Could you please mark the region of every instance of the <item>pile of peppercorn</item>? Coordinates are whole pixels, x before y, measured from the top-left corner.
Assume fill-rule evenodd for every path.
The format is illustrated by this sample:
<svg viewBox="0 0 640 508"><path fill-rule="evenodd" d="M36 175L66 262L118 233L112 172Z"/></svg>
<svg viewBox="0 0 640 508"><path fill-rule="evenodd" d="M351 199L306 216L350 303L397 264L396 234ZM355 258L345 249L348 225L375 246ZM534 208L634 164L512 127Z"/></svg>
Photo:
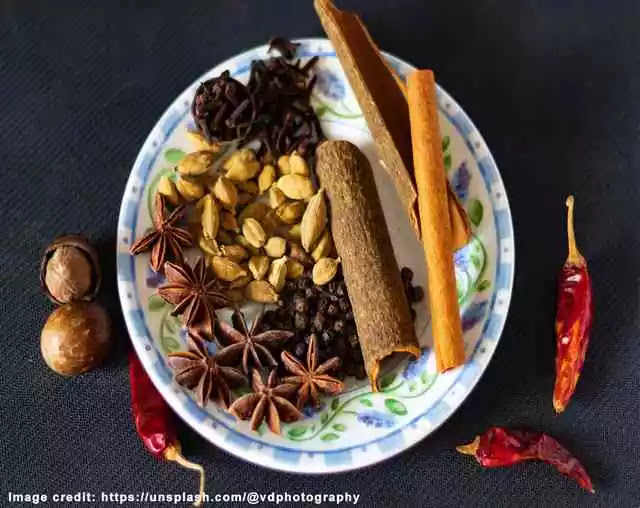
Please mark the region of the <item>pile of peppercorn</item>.
<svg viewBox="0 0 640 508"><path fill-rule="evenodd" d="M277 309L265 312L262 324L264 329L278 328L294 331L295 335L289 342L287 350L300 360L304 360L310 340L315 335L318 346L319 361L322 362L337 355L343 362L334 374L339 377L352 376L362 380L366 376L354 318L342 273L339 271L331 282L322 286L317 286L313 283L310 271L295 280L287 282L280 296L281 300Z"/></svg>
<svg viewBox="0 0 640 508"><path fill-rule="evenodd" d="M262 321L262 330L280 329L293 331L295 335L289 342L286 349L303 362L306 356L309 343L314 335L318 346L319 361L323 362L337 355L342 361L342 365L334 372L337 377L353 376L357 379L364 379L366 375L355 322L342 271L340 269L334 279L326 285L318 286L313 283L311 272L306 272L298 279L286 282L277 309L266 311ZM425 295L421 287L412 285L413 272L406 267L401 270L401 275L409 303L419 303ZM411 308L412 316L415 320L415 310Z"/></svg>

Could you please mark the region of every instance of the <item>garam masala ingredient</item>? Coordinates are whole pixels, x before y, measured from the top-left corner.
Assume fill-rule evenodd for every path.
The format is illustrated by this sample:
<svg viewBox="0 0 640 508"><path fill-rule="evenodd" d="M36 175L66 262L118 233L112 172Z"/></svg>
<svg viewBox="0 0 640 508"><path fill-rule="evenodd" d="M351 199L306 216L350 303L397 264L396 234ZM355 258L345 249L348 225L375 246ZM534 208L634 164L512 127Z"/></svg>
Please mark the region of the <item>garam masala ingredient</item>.
<svg viewBox="0 0 640 508"><path fill-rule="evenodd" d="M573 479L583 488L592 493L594 492L592 481L581 463L565 448L554 438L542 433L496 427L491 427L468 444L456 447L460 453L474 456L480 465L489 468L505 466L528 460L539 460L549 463L561 473Z"/></svg>
<svg viewBox="0 0 640 508"><path fill-rule="evenodd" d="M589 341L593 314L592 290L591 283L586 261L576 246L573 217L574 197L570 195L566 201L568 220L568 256L560 273L558 281L557 310L555 325L557 343L556 366L556 378L553 393L553 406L557 413L563 412L575 390L584 362Z"/></svg>
<svg viewBox="0 0 640 508"><path fill-rule="evenodd" d="M373 390L378 391L378 377L381 361L394 353L409 353L417 358L421 354L403 285L370 164L366 157L356 146L349 141L325 141L316 149L316 169L321 185L325 190L331 212L330 225L336 250L341 259L342 270L357 327L366 370Z"/></svg>
<svg viewBox="0 0 640 508"><path fill-rule="evenodd" d="M199 493L198 502L193 504L197 507L202 506L205 487L205 473L203 467L184 458L181 453L181 448L174 423L174 417L165 401L151 381L140 362L135 352L130 350L128 355L131 398L131 404L136 430L145 448L155 457L161 460L173 461L184 467L198 472L200 476Z"/></svg>

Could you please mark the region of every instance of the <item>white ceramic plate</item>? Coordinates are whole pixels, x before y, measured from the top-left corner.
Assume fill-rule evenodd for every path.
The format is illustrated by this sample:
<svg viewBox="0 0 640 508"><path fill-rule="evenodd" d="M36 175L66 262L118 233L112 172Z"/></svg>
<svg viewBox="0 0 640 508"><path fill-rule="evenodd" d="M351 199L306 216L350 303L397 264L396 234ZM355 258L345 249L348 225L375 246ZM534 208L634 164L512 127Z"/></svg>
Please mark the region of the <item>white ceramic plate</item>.
<svg viewBox="0 0 640 508"><path fill-rule="evenodd" d="M174 382L165 360L166 353L185 348L184 334L177 318L170 317L170 308L153 293L162 280L148 269L148 256L131 257L128 252L131 243L151 226L150 204L159 176L170 173L180 156L194 149L186 134L193 126L189 107L198 84L228 69L236 79L247 81L250 61L267 56L266 45L239 54L210 70L188 87L168 108L151 131L134 164L124 194L118 223L118 286L125 319L134 346L155 385L178 415L210 442L245 460L272 468L295 472L319 473L349 470L376 463L404 450L430 434L450 416L472 390L491 359L504 325L511 297L514 268L513 230L508 201L498 169L481 135L458 104L443 89L438 90L441 129L448 177L474 223L474 240L455 256L457 284L468 360L464 366L440 375L436 373L427 306L419 306L415 329L425 350L419 361L403 361L381 379L382 391L374 395L365 381L350 380L346 393L326 398L319 410L306 410L305 420L285 425L281 436L272 434L264 427L252 434L247 422L239 422L212 403L201 409L190 392ZM415 273L414 282L426 287L426 271L421 247L414 236L390 180L379 165L372 138L330 42L324 39L302 39L298 54L305 59L319 55L313 102L327 138L349 139L367 154L373 169L399 266L410 266ZM402 77L413 69L410 65L394 57L387 57Z"/></svg>

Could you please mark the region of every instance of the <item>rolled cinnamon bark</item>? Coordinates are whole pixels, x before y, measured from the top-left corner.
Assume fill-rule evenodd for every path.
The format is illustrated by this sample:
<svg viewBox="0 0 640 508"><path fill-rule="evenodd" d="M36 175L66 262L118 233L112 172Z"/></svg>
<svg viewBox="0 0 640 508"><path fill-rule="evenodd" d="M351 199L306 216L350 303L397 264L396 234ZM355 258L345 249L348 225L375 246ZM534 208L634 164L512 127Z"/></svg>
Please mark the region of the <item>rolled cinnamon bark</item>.
<svg viewBox="0 0 640 508"><path fill-rule="evenodd" d="M441 147L436 98L436 87L433 73L428 70L418 70L409 75L408 84L408 98L414 161L423 243L427 265L429 297L437 370L441 372L454 368L464 363L465 357L452 252L452 235L447 194L447 183Z"/></svg>
<svg viewBox="0 0 640 508"><path fill-rule="evenodd" d="M316 153L316 169L321 185L325 188L330 206L332 232L336 249L342 260L342 268L353 311L367 374L373 390L378 391L377 379L380 369L380 362L391 354L401 352L419 356L420 350L386 224L371 168L366 156L354 145L346 141L326 141L318 147Z"/></svg>
<svg viewBox="0 0 640 508"><path fill-rule="evenodd" d="M384 58L358 15L337 9L330 0L314 0L315 9L324 28L335 49L344 71L363 113L387 172L392 178L399 197L419 239L421 234L417 210L418 189L416 189L412 157L406 87L403 81ZM471 227L465 211L452 191L448 188L448 196L453 236L453 249L458 250L470 241Z"/></svg>

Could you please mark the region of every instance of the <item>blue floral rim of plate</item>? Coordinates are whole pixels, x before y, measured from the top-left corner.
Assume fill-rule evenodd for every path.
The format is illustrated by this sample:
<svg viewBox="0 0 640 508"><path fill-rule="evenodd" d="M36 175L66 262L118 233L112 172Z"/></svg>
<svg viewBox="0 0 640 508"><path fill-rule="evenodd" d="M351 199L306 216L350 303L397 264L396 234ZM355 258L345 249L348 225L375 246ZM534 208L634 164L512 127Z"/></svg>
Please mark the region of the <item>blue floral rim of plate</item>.
<svg viewBox="0 0 640 508"><path fill-rule="evenodd" d="M176 412L201 433L208 427L226 430L225 438L216 438L208 434L208 438L231 453L272 468L304 472L329 472L345 470L381 461L403 450L421 439L405 438L407 432L416 433L416 424L421 420L428 420L429 428L423 435L431 433L448 418L475 386L490 360L505 323L511 295L514 273L514 258L513 229L508 201L498 169L480 134L466 114L446 92L438 87L439 108L464 140L480 171L483 182L490 196L498 244L494 288L482 334L466 364L457 370L453 387L466 393L459 402L449 393L445 393L421 414L380 438L355 446L327 450L317 449L303 450L272 444L237 431L234 427L235 421L223 412L210 413L179 392L172 381L172 375L148 329L135 286L136 269L133 257L128 254L128 248L135 234L138 212L150 172L162 150L164 143L189 112L189 95L200 78L183 93L165 112L148 137L134 164L126 189L119 215L117 268L120 297L126 322L135 348L152 380ZM302 39L299 56L337 58L328 40L322 39ZM229 67L234 76L247 72L250 61L263 55L265 50L263 46L248 51L232 59L236 64ZM400 75L405 76L413 67L398 58L384 54ZM261 451L264 462L246 456L241 450L248 447L255 447ZM354 460L354 453L363 454L376 450L369 461ZM265 457L266 450L271 450L271 459ZM297 468L303 461L306 468Z"/></svg>

